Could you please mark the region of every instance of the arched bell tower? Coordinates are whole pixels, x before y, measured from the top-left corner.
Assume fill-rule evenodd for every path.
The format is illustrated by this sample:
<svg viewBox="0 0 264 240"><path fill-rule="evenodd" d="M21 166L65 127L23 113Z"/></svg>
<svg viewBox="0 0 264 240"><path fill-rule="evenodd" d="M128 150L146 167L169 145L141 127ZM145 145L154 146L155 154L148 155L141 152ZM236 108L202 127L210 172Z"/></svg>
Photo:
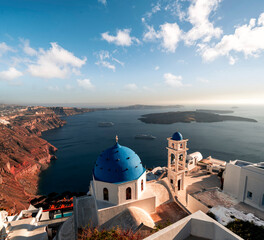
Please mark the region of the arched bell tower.
<svg viewBox="0 0 264 240"><path fill-rule="evenodd" d="M168 148L167 146L168 154L168 178L171 185L177 196L178 191L183 190L184 188L185 175L186 167L186 163L187 149L188 151L187 145L188 139L183 139L181 133L177 132L175 132L172 137L168 138L167 137L168 143Z"/></svg>

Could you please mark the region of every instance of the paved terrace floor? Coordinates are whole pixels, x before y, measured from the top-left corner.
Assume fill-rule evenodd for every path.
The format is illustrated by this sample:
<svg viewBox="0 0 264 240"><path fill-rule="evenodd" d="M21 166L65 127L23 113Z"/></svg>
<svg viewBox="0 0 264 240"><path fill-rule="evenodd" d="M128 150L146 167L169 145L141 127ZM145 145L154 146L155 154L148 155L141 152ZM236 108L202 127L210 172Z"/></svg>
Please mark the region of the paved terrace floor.
<svg viewBox="0 0 264 240"><path fill-rule="evenodd" d="M206 170L202 170L200 169L196 172L192 172L185 176L185 189L178 192L178 198L181 203L185 206L186 206L186 202L187 194L195 193L204 189L219 187L219 189L221 185L220 178L215 174L208 174Z"/></svg>
<svg viewBox="0 0 264 240"><path fill-rule="evenodd" d="M235 198L228 194L224 192L219 191L216 189L211 189L216 187L220 188L221 184L220 179L216 174L208 174L206 170L201 170L190 174L185 177L185 182L186 190L179 191L178 200L186 206L186 198L187 194L190 194L208 206L216 206L220 205L228 208L232 207L240 211L247 213L253 213L257 217L264 220L264 212L253 207L245 203L239 202ZM202 191L206 189L208 191Z"/></svg>

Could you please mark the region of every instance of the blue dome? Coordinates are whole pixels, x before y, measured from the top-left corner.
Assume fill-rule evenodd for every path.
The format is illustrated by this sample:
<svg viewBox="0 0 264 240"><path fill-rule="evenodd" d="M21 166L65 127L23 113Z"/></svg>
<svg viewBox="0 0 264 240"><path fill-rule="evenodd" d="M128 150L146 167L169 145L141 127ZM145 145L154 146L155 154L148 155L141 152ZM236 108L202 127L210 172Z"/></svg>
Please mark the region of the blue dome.
<svg viewBox="0 0 264 240"><path fill-rule="evenodd" d="M172 137L172 140L180 141L183 140L182 134L179 132L175 132Z"/></svg>
<svg viewBox="0 0 264 240"><path fill-rule="evenodd" d="M134 151L127 147L122 146L117 143L114 146L102 152L98 158L94 167L93 173L95 180L112 183L116 183L132 181L138 179L146 170L142 165L142 163L138 155Z"/></svg>

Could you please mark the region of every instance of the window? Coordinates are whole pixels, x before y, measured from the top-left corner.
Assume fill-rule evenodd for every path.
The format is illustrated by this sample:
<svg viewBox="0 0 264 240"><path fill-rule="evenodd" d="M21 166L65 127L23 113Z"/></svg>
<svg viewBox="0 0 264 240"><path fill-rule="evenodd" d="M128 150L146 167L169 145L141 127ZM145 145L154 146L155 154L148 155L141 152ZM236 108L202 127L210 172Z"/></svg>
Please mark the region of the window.
<svg viewBox="0 0 264 240"><path fill-rule="evenodd" d="M247 198L252 199L253 194L251 193L253 192L248 191L247 194Z"/></svg>
<svg viewBox="0 0 264 240"><path fill-rule="evenodd" d="M141 183L141 191L143 191L144 187L144 183L142 178Z"/></svg>
<svg viewBox="0 0 264 240"><path fill-rule="evenodd" d="M174 154L171 154L171 164L174 164L175 162L175 158Z"/></svg>
<svg viewBox="0 0 264 240"><path fill-rule="evenodd" d="M173 184L173 179L170 180L171 184Z"/></svg>
<svg viewBox="0 0 264 240"><path fill-rule="evenodd" d="M262 202L262 206L264 206L264 195L263 193Z"/></svg>
<svg viewBox="0 0 264 240"><path fill-rule="evenodd" d="M131 189L129 186L126 190L126 200L130 200L131 198Z"/></svg>
<svg viewBox="0 0 264 240"><path fill-rule="evenodd" d="M109 197L108 190L109 189L105 188L103 190L103 198L105 201L109 201Z"/></svg>
<svg viewBox="0 0 264 240"><path fill-rule="evenodd" d="M180 154L179 156L179 160L182 161L183 159L183 154Z"/></svg>

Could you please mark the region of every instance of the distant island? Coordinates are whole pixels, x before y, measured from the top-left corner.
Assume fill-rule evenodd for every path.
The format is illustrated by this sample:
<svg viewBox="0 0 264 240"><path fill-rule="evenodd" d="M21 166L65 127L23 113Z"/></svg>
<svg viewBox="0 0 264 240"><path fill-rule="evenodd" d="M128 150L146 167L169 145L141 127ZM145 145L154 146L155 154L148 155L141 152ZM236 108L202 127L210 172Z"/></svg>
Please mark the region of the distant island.
<svg viewBox="0 0 264 240"><path fill-rule="evenodd" d="M212 113L221 114L225 114L234 113L234 111L230 110L214 110L200 109L196 109L196 111L201 112Z"/></svg>
<svg viewBox="0 0 264 240"><path fill-rule="evenodd" d="M177 112L155 113L142 115L139 119L140 120L145 123L154 124L170 124L180 122L186 123L197 122L206 122L208 123L213 122L234 121L256 122L258 122L254 119L241 117L236 116L222 115L210 112L194 111L179 111Z"/></svg>
<svg viewBox="0 0 264 240"><path fill-rule="evenodd" d="M120 110L135 110L148 109L152 109L169 108L179 108L184 106L180 105L144 105L136 104L138 105L134 105L122 107L115 108L115 109Z"/></svg>

